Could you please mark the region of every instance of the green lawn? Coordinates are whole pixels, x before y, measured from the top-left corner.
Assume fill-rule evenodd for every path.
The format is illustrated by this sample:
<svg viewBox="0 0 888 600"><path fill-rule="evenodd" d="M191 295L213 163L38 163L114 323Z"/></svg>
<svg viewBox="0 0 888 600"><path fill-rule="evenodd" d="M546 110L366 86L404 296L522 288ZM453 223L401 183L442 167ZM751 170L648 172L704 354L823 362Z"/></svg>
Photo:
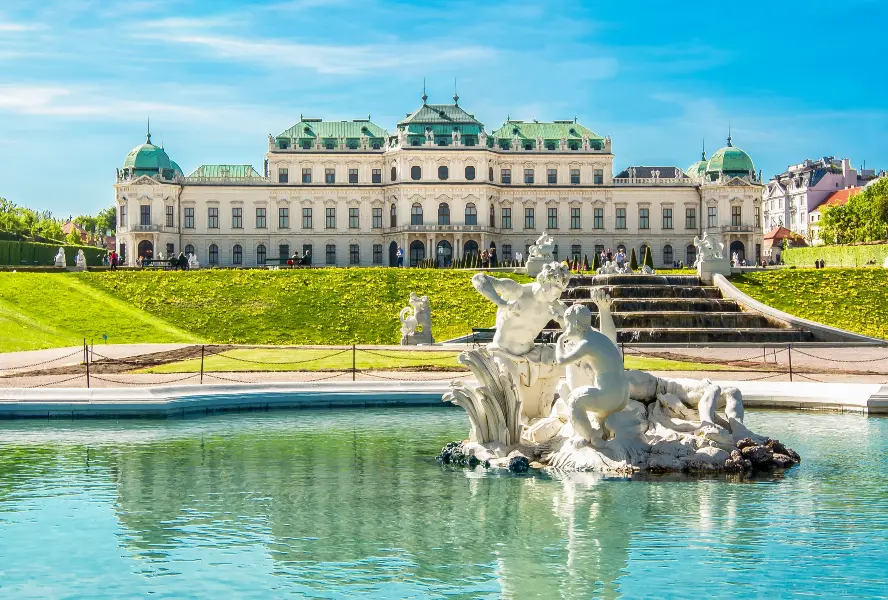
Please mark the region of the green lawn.
<svg viewBox="0 0 888 600"><path fill-rule="evenodd" d="M357 269L253 270L209 270L177 272L128 271L85 273L76 275L84 284L213 343L319 345L358 344L397 344L400 339L398 313L406 305L410 291L430 297L435 340L444 340L472 332L472 327L488 327L494 324L495 306L477 293L469 282L474 273L454 270L361 268ZM530 280L523 275L508 275L523 282Z"/></svg>
<svg viewBox="0 0 888 600"><path fill-rule="evenodd" d="M173 342L199 342L200 338L86 284L78 274L0 272L0 352L20 351L82 344L84 339L101 341L103 334L108 334L108 343Z"/></svg>
<svg viewBox="0 0 888 600"><path fill-rule="evenodd" d="M333 349L285 349L259 348L229 350L217 355L205 357L204 370L209 372L270 371L318 371L351 370L353 359L351 349L345 351ZM396 369L408 367L459 367L456 358L458 352L448 351L357 350L355 354L355 365L358 370L375 369ZM644 370L675 371L707 371L730 370L723 366L642 357L626 356L626 368ZM147 373L192 373L200 371L200 358L153 367L139 371Z"/></svg>
<svg viewBox="0 0 888 600"><path fill-rule="evenodd" d="M787 269L750 272L731 277L731 282L745 293L759 301L795 316L873 337L888 338L888 269L827 268L822 270L808 269Z"/></svg>

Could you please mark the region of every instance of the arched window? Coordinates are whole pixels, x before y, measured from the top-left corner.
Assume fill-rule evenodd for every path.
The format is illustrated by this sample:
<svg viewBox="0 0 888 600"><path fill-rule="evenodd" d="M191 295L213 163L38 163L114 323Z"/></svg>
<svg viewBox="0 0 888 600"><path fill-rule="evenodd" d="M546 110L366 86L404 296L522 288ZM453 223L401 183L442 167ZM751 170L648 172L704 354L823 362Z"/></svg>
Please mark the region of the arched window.
<svg viewBox="0 0 888 600"><path fill-rule="evenodd" d="M617 251L624 252L622 253L626 254L626 246L623 244L621 244L617 246Z"/></svg>
<svg viewBox="0 0 888 600"><path fill-rule="evenodd" d="M447 166L439 166L438 169L438 176L439 180L447 180L449 176L449 170Z"/></svg>
<svg viewBox="0 0 888 600"><path fill-rule="evenodd" d="M391 181L393 182L397 180L397 171L395 166L391 166Z"/></svg>
<svg viewBox="0 0 888 600"><path fill-rule="evenodd" d="M546 145L547 150L553 151L555 150L555 146L554 142L547 142Z"/></svg>
<svg viewBox="0 0 888 600"><path fill-rule="evenodd" d="M495 227L495 208L492 204L490 207L489 217L489 221L488 226L491 227Z"/></svg>
<svg viewBox="0 0 888 600"><path fill-rule="evenodd" d="M436 250L436 258L439 267L450 267L452 260L452 246L448 241L444 240L438 242Z"/></svg>
<svg viewBox="0 0 888 600"><path fill-rule="evenodd" d="M417 203L414 203L411 208L411 225L423 225L423 210L421 204Z"/></svg>
<svg viewBox="0 0 888 600"><path fill-rule="evenodd" d="M692 266L696 261L696 250L694 245L688 245L686 249L686 266Z"/></svg>
<svg viewBox="0 0 888 600"><path fill-rule="evenodd" d="M334 143L329 141L327 141L325 147L329 150L333 150L334 148Z"/></svg>
<svg viewBox="0 0 888 600"><path fill-rule="evenodd" d="M425 259L425 248L423 242L419 240L415 240L409 245L410 261L410 266L414 267L423 260Z"/></svg>
<svg viewBox="0 0 888 600"><path fill-rule="evenodd" d="M420 180L421 178L421 167L419 166L412 166L411 169L411 179L415 181Z"/></svg>
<svg viewBox="0 0 888 600"><path fill-rule="evenodd" d="M466 166L465 169L465 176L466 180L474 180L476 175L475 168L474 166Z"/></svg>
<svg viewBox="0 0 888 600"><path fill-rule="evenodd" d="M397 227L397 215L396 206L393 202L390 209L390 227Z"/></svg>
<svg viewBox="0 0 888 600"><path fill-rule="evenodd" d="M450 209L448 203L440 203L438 210L438 225L450 225Z"/></svg>
<svg viewBox="0 0 888 600"><path fill-rule="evenodd" d="M666 244L663 249L663 262L665 266L671 266L674 262L673 250L672 245Z"/></svg>
<svg viewBox="0 0 888 600"><path fill-rule="evenodd" d="M466 204L465 215L465 225L477 225L477 209L473 203Z"/></svg>
<svg viewBox="0 0 888 600"><path fill-rule="evenodd" d="M532 150L533 148L532 144L528 143L526 143L524 147L525 150Z"/></svg>
<svg viewBox="0 0 888 600"><path fill-rule="evenodd" d="M375 150L379 150L380 148L381 147L379 142L375 142L372 144L372 148Z"/></svg>
<svg viewBox="0 0 888 600"><path fill-rule="evenodd" d="M493 167L489 167L489 181L491 181L491 183L494 179L494 172Z"/></svg>
<svg viewBox="0 0 888 600"><path fill-rule="evenodd" d="M420 146L420 142L419 139L413 139L411 142L411 146Z"/></svg>
<svg viewBox="0 0 888 600"><path fill-rule="evenodd" d="M265 265L266 263L267 251L265 245L261 244L257 246L256 254L257 258L257 265Z"/></svg>
<svg viewBox="0 0 888 600"><path fill-rule="evenodd" d="M647 250L648 246L646 244L642 244L640 247L640 252L637 258L640 266L641 265L642 265L644 260L645 254Z"/></svg>
<svg viewBox="0 0 888 600"><path fill-rule="evenodd" d="M232 251L232 263L235 265L241 265L243 262L243 250L241 245L234 245Z"/></svg>
<svg viewBox="0 0 888 600"><path fill-rule="evenodd" d="M187 257L196 253L193 245L189 244L185 246L184 252L186 256Z"/></svg>
<svg viewBox="0 0 888 600"><path fill-rule="evenodd" d="M218 246L212 243L209 248L209 265L219 265L219 255Z"/></svg>
<svg viewBox="0 0 888 600"><path fill-rule="evenodd" d="M464 257L477 256L478 254L479 247L477 242L473 240L467 240L464 245Z"/></svg>

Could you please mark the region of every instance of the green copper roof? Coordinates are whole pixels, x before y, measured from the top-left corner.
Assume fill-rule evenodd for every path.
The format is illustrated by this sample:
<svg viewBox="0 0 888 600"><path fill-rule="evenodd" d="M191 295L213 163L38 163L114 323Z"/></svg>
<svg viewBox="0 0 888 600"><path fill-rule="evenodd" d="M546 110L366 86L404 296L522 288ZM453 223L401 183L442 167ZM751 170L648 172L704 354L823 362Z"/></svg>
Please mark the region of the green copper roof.
<svg viewBox="0 0 888 600"><path fill-rule="evenodd" d="M131 168L137 171L148 171L156 173L161 170L168 170L172 169L170 160L164 149L151 143L151 137L149 132L146 138L146 143L136 147L131 150L126 157L123 167L124 169Z"/></svg>
<svg viewBox="0 0 888 600"><path fill-rule="evenodd" d="M193 172L187 177L192 178L217 178L240 179L265 179L250 165L202 165Z"/></svg>
<svg viewBox="0 0 888 600"><path fill-rule="evenodd" d="M184 173L177 163L171 160L170 162L171 168L179 174L179 175L184 176Z"/></svg>
<svg viewBox="0 0 888 600"><path fill-rule="evenodd" d="M727 146L722 148L715 152L709 160L706 169L706 173L712 175L723 173L730 175L747 175L755 171L754 165L750 156L742 150L733 146L729 135Z"/></svg>
<svg viewBox="0 0 888 600"><path fill-rule="evenodd" d="M520 139L535 140L539 138L556 141L561 139L574 140L582 140L583 136L587 136L591 140L603 140L601 136L574 121L564 121L542 122L535 121L527 122L515 120L507 120L500 128L491 133L495 139L511 139L517 134Z"/></svg>
<svg viewBox="0 0 888 600"><path fill-rule="evenodd" d="M419 124L424 125L454 125L458 124L471 125L475 125L483 128L483 124L470 114L456 104L423 104L421 107L408 116L398 124L398 126Z"/></svg>
<svg viewBox="0 0 888 600"><path fill-rule="evenodd" d="M368 119L358 119L350 121L325 121L318 119L302 118L299 122L277 136L277 139L284 139L315 140L319 134L322 139L335 139L342 138L358 139L362 137L384 139L388 135L386 131L372 122Z"/></svg>

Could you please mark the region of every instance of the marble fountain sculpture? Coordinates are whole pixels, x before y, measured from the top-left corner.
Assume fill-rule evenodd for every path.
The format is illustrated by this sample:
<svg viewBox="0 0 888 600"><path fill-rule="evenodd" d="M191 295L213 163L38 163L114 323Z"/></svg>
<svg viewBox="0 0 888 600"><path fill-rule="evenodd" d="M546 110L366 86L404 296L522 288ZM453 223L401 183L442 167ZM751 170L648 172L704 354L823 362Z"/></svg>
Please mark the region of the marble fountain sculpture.
<svg viewBox="0 0 888 600"><path fill-rule="evenodd" d="M535 244L530 246L528 250L528 258L525 265L527 276L536 277L542 270L544 266L554 261L555 240L543 231Z"/></svg>
<svg viewBox="0 0 888 600"><path fill-rule="evenodd" d="M430 344L434 343L432 332L430 305L428 296L417 296L416 292L411 292L409 297L408 306L403 308L398 315L401 323L401 345L407 345Z"/></svg>
<svg viewBox="0 0 888 600"><path fill-rule="evenodd" d="M592 300L598 308L600 329L592 327L592 313L584 304L567 305L559 299L571 276L566 266L555 262L544 265L535 282L527 284L477 273L471 282L480 294L497 305L496 332L491 343L484 348L462 352L457 359L474 373L476 382L454 381L443 399L465 408L472 426L467 440L447 444L438 459L446 463L503 467L516 471L545 467L563 470L627 474L638 472L742 472L791 467L801 460L795 452L746 428L741 393L736 388L719 386L708 380L664 379L642 371L624 370L611 309L612 301L603 288L593 289ZM563 332L554 345L536 344L535 337L552 319L562 325Z"/></svg>
<svg viewBox="0 0 888 600"><path fill-rule="evenodd" d="M75 258L75 262L77 270L86 270L87 264L86 258L83 250L79 249Z"/></svg>

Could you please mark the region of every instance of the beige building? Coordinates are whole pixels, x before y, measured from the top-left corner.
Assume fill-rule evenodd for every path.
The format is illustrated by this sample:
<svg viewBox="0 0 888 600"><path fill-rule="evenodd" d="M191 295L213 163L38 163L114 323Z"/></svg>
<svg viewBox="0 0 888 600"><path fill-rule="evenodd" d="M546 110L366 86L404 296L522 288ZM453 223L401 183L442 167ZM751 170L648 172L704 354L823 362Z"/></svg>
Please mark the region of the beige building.
<svg viewBox="0 0 888 600"><path fill-rule="evenodd" d="M705 231L723 235L727 247L750 260L761 255L761 183L747 154L730 144L684 171L674 166L631 166L614 176L612 141L571 120L549 122L506 120L500 128L488 133L477 119L458 104L428 104L424 94L422 105L399 122L392 134L367 119L331 121L305 117L277 136L269 136L263 174L248 165L201 165L188 176L149 138L129 153L114 185L118 209L118 251L132 265L138 257L195 253L202 266L261 266L309 250L314 265L346 266L394 265L397 248L402 247L406 266L434 256L443 267L456 258L494 247L500 260L524 254L542 230L556 239L558 258L589 255L602 249L635 248L640 261L646 247L650 247L656 266L693 262L693 238Z"/></svg>

